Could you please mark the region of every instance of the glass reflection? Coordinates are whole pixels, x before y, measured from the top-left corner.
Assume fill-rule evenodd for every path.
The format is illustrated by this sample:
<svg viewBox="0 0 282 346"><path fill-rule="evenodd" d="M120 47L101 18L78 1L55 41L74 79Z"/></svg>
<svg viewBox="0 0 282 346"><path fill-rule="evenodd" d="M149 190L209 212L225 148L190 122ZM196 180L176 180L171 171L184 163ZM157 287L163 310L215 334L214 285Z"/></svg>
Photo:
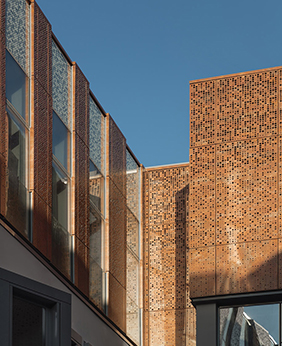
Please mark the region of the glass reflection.
<svg viewBox="0 0 282 346"><path fill-rule="evenodd" d="M66 127L54 111L53 113L53 153L66 170L68 170L68 131Z"/></svg>
<svg viewBox="0 0 282 346"><path fill-rule="evenodd" d="M6 52L6 97L9 101L15 108L20 115L25 119L26 95L26 75L7 50Z"/></svg>
<svg viewBox="0 0 282 346"><path fill-rule="evenodd" d="M8 170L9 176L7 188L7 212L6 217L14 226L27 237L28 229L27 225L28 219L27 215L28 211L26 181L26 141L25 128L16 119L9 110L7 110L8 118L9 143L8 152Z"/></svg>
<svg viewBox="0 0 282 346"><path fill-rule="evenodd" d="M278 345L279 339L279 304L270 304L266 305L248 306L242 307L224 308L220 309L220 346L271 346Z"/></svg>

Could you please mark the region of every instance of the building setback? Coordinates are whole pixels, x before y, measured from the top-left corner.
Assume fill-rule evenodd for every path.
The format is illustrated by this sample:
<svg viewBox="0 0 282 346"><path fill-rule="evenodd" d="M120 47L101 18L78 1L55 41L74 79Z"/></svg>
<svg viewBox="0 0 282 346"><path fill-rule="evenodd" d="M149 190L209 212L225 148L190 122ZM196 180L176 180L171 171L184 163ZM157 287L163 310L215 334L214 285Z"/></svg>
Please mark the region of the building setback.
<svg viewBox="0 0 282 346"><path fill-rule="evenodd" d="M123 134L90 89L88 81L77 64L72 61L52 32L51 25L34 0L0 0L0 283L0 325L1 345L89 346L93 345L194 346L276 345L282 342L280 321L282 296L281 247L281 215L282 72L281 67L212 78L190 82L190 163L158 167L144 168L130 149Z"/></svg>

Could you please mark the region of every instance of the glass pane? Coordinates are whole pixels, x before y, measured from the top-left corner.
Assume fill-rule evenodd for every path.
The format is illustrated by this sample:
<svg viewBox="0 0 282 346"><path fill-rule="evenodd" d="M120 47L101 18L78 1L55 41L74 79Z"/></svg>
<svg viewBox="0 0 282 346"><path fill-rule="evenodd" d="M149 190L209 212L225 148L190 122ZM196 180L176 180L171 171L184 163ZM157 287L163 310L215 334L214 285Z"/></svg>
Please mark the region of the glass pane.
<svg viewBox="0 0 282 346"><path fill-rule="evenodd" d="M27 200L28 194L25 184L26 184L25 172L26 166L26 160L25 129L16 120L9 111L7 111L8 115L9 133L8 162L8 173L7 196L7 212L6 217L17 230L27 236L28 230L27 224L28 216Z"/></svg>
<svg viewBox="0 0 282 346"><path fill-rule="evenodd" d="M70 279L70 256L71 242L71 238L69 233L58 221L54 216L52 219L52 262L55 266L57 268L66 276Z"/></svg>
<svg viewBox="0 0 282 346"><path fill-rule="evenodd" d="M15 108L20 115L25 119L26 95L26 76L23 71L15 61L8 51L6 51L6 97Z"/></svg>
<svg viewBox="0 0 282 346"><path fill-rule="evenodd" d="M102 310L103 310L102 297L103 287L103 283L102 281L103 277L103 273L102 269L98 263L93 259L91 255L90 256L90 261L89 276L90 290L89 288L90 299Z"/></svg>
<svg viewBox="0 0 282 346"><path fill-rule="evenodd" d="M66 127L60 119L56 114L57 113L53 112L53 153L55 156L64 167L67 171L68 169L68 131Z"/></svg>
<svg viewBox="0 0 282 346"><path fill-rule="evenodd" d="M14 346L45 346L45 328L44 319L45 309L40 306L24 300L17 297L13 297L13 303L12 344Z"/></svg>
<svg viewBox="0 0 282 346"><path fill-rule="evenodd" d="M262 305L243 307L225 308L220 310L220 346L264 346L268 346L278 345L279 339L279 304L270 304L268 305Z"/></svg>
<svg viewBox="0 0 282 346"><path fill-rule="evenodd" d="M94 207L90 205L90 255L101 268L101 262L102 242L102 231L101 227L102 225L102 221L100 216L97 212Z"/></svg>
<svg viewBox="0 0 282 346"><path fill-rule="evenodd" d="M130 248L135 254L137 256L139 256L139 224L137 220L134 215L133 215L129 209L127 209L127 244Z"/></svg>
<svg viewBox="0 0 282 346"><path fill-rule="evenodd" d="M127 282L126 313L126 322L127 332L130 338L131 337L138 345L139 341L139 315L138 300L139 302L138 295L138 273L139 263L137 259L133 255L129 249L127 249Z"/></svg>
<svg viewBox="0 0 282 346"><path fill-rule="evenodd" d="M90 201L103 215L103 206L104 186L104 179L103 177L95 165L94 165L92 161L90 159L90 174L89 185Z"/></svg>
<svg viewBox="0 0 282 346"><path fill-rule="evenodd" d="M68 228L68 180L66 176L64 176L53 164L52 185L52 215L65 230L69 229Z"/></svg>
<svg viewBox="0 0 282 346"><path fill-rule="evenodd" d="M70 275L70 250L71 246L70 235L68 231L68 181L67 177L63 175L61 171L53 164L52 185L52 253L52 261L55 266L64 274L69 277Z"/></svg>

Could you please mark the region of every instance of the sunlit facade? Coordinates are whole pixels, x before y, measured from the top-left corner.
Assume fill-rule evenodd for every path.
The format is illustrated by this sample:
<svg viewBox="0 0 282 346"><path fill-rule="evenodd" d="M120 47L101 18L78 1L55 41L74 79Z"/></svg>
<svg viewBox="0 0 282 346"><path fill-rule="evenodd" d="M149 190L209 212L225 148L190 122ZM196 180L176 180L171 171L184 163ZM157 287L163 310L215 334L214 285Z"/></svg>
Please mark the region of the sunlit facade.
<svg viewBox="0 0 282 346"><path fill-rule="evenodd" d="M34 0L0 0L0 283L1 345L58 346L130 345L151 346L266 346L282 345L282 264L281 201L282 133L282 68L272 68L190 82L190 163L146 168L141 165L128 145L125 137L112 118L101 106L79 66L71 60L52 31L50 24Z"/></svg>

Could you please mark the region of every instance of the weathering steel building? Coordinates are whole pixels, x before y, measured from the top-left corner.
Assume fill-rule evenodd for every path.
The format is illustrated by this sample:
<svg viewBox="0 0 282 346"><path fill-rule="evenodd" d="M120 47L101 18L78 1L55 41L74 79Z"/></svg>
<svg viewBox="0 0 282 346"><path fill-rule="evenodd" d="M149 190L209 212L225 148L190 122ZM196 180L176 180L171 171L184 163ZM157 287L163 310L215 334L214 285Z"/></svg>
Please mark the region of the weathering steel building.
<svg viewBox="0 0 282 346"><path fill-rule="evenodd" d="M125 138L110 115L106 113L89 88L89 83L76 63L72 62L52 32L51 25L35 2L23 0L0 0L0 267L1 345L71 345L109 345L180 346L189 345L273 345L281 343L280 319L282 278L281 265L281 215L282 67L190 82L190 116L191 126L190 163L144 169L128 146Z"/></svg>

